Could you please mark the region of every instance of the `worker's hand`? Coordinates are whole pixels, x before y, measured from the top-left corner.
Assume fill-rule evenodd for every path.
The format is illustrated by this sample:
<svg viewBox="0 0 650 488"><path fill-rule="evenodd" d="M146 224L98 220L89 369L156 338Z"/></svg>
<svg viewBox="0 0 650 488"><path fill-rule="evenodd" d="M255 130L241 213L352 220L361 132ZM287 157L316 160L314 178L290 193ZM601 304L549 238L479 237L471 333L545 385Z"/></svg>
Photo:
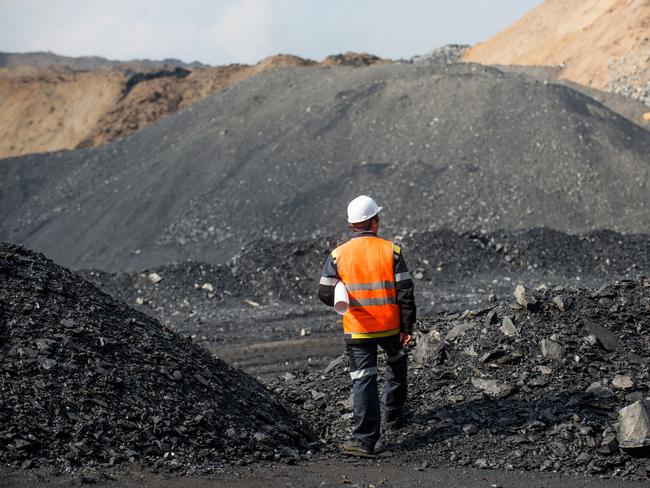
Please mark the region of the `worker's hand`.
<svg viewBox="0 0 650 488"><path fill-rule="evenodd" d="M404 348L406 348L412 339L412 335L407 334L403 333L400 333L400 341L402 344Z"/></svg>

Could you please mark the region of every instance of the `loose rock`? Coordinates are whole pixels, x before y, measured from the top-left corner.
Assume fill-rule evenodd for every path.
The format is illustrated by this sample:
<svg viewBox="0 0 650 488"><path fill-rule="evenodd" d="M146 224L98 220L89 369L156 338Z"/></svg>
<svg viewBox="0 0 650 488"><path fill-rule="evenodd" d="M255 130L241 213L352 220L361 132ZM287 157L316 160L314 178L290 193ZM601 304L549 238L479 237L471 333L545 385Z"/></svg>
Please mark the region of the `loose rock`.
<svg viewBox="0 0 650 488"><path fill-rule="evenodd" d="M518 330L514 325L510 317L507 316L503 318L501 327L498 329L505 335L511 337L518 335Z"/></svg>
<svg viewBox="0 0 650 488"><path fill-rule="evenodd" d="M540 344L541 348L542 355L558 360L563 359L566 353L566 348L557 342L549 339L543 339Z"/></svg>
<svg viewBox="0 0 650 488"><path fill-rule="evenodd" d="M590 332L596 339L601 346L608 351L616 351L618 347L618 338L605 327L594 323L590 323L587 327Z"/></svg>
<svg viewBox="0 0 650 488"><path fill-rule="evenodd" d="M411 350L411 367L409 375L409 406L412 416L406 428L382 432L382 441L391 445L391 451L425 459L438 465L466 466L481 458L491 467L493 459L505 459L515 469L551 469L563 472L621 476L627 478L643 477L646 459L628 456L618 448L621 438L614 435L613 419L629 395L649 395L647 367L644 362L631 362L629 351L646 351L650 319L645 310L645 299L650 292L640 279L610 285L603 292L615 301L627 303L625 310L613 312L594 303L593 290L566 288L539 291L538 314L523 308L511 309L508 303L463 313L449 313L423 319L416 334L419 345ZM325 452L337 452L342 441L349 434L351 415L342 405L350 396L349 376L340 368L325 374L321 371L296 373L296 381L274 384L275 391L292 403L322 435ZM619 339L620 354L613 354L600 347L593 347L583 342L585 316L596 325L608 324ZM519 336L509 337L488 323L487 316L491 311L502 317L509 316L519 327ZM620 376L635 378L636 392L614 391L597 379ZM558 345L566 350L562 361L540 354L542 340L551 351ZM561 312L553 300L559 293L570 306ZM312 399L311 388L327 396L317 402ZM457 335L458 324L475 324ZM453 330L453 342L442 340ZM380 362L380 380L384 365Z"/></svg>
<svg viewBox="0 0 650 488"><path fill-rule="evenodd" d="M522 307L532 310L536 309L537 304L537 300L526 291L525 287L520 283L516 288L514 294L517 301Z"/></svg>
<svg viewBox="0 0 650 488"><path fill-rule="evenodd" d="M162 277L158 274L154 272L155 273L150 273L148 276L149 279L153 284L157 284L162 281Z"/></svg>
<svg viewBox="0 0 650 488"><path fill-rule="evenodd" d="M630 377L626 375L616 375L612 381L612 385L615 389L622 390L628 390L634 388L634 383Z"/></svg>
<svg viewBox="0 0 650 488"><path fill-rule="evenodd" d="M636 450L650 446L650 401L642 400L623 408L619 411L619 439L621 448L632 450Z"/></svg>
<svg viewBox="0 0 650 488"><path fill-rule="evenodd" d="M586 392L598 397L610 397L614 396L613 391L609 388L603 385L599 382L593 382L586 390Z"/></svg>

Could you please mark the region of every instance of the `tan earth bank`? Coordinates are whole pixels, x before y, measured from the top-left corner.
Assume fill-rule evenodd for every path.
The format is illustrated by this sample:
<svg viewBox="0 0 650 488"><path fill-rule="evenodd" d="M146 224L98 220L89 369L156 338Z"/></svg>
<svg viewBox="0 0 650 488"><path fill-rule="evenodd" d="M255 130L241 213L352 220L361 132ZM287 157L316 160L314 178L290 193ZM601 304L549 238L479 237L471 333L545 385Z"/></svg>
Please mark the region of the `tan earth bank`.
<svg viewBox="0 0 650 488"><path fill-rule="evenodd" d="M293 66L309 66L320 67L340 64L362 66L389 61L367 54L349 53L328 57L320 63L290 55L278 55L267 58L254 65L235 64L210 68L195 62L189 65L176 60L116 62L94 57L68 58L47 53L15 54L0 54L0 91L0 158L55 150L97 146L130 134L219 90L262 72ZM645 127L650 127L650 3L646 0L546 0L504 31L466 51L463 60L482 64L529 67L552 67L544 72L526 74L548 77L635 99L646 105L627 110L608 104L611 108Z"/></svg>
<svg viewBox="0 0 650 488"><path fill-rule="evenodd" d="M546 0L508 28L484 42L472 47L465 52L463 60L485 64L552 66L558 66L560 78L598 89L630 96L650 105L650 3L646 0ZM646 116L650 121L650 112Z"/></svg>
<svg viewBox="0 0 650 488"><path fill-rule="evenodd" d="M288 55L279 55L267 58L252 66L237 64L215 67L198 68L169 66L164 69L143 65L139 71L134 63L112 64L88 70L71 69L60 64L42 68L44 60L38 57L38 66L23 65L0 68L0 158L33 153L94 146L106 143L148 126L162 118L236 82L266 71L294 66L306 66L323 67L337 65L363 66L385 61L369 54L347 53L328 57L320 63Z"/></svg>

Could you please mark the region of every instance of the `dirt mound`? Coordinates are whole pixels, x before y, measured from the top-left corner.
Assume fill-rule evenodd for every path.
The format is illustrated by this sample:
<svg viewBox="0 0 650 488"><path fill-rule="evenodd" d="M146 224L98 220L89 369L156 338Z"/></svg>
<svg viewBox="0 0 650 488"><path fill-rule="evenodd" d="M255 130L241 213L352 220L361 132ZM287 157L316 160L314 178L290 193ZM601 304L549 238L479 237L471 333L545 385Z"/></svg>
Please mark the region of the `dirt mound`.
<svg viewBox="0 0 650 488"><path fill-rule="evenodd" d="M647 132L572 89L481 66L462 64L451 65L387 64L367 68L329 67L327 80L320 69L297 68L267 72L234 85L126 139L96 149L2 160L0 165L5 176L0 182L0 238L43 250L66 265L110 270L139 269L190 259L221 264L237 253L242 245L260 238L295 240L344 233L345 202L364 191L385 204L384 232L393 236L434 229L473 230L521 229L544 226L574 233L603 227L625 232L650 232L647 216L650 142Z"/></svg>
<svg viewBox="0 0 650 488"><path fill-rule="evenodd" d="M270 56L262 60L255 65L251 67L253 72L257 74L274 69L281 69L289 67L302 66L314 66L319 64L317 62L312 60L301 58L297 56L285 54L280 54L278 55Z"/></svg>
<svg viewBox="0 0 650 488"><path fill-rule="evenodd" d="M0 68L0 158L34 152L54 151L65 148L71 149L84 139L102 115L111 109L121 94L125 79L122 73L114 71L78 72L67 69L54 70L50 69L40 71L33 68L20 67L12 70Z"/></svg>
<svg viewBox="0 0 650 488"><path fill-rule="evenodd" d="M463 60L487 64L548 65L559 66L561 78L599 89L627 95L643 101L646 105L650 105L650 38L647 33L650 26L650 5L646 2L623 0L546 0L506 30L466 51Z"/></svg>
<svg viewBox="0 0 650 488"><path fill-rule="evenodd" d="M244 462L256 459L296 458L308 437L287 409L260 384L244 373L231 367L147 316L106 295L84 280L37 254L14 245L0 244L0 333L4 338L0 348L0 383L3 394L0 404L0 461L14 465L87 465L108 464L128 460L157 465L163 463L187 467L216 466L225 462Z"/></svg>
<svg viewBox="0 0 650 488"><path fill-rule="evenodd" d="M164 117L188 106L228 86L267 71L295 66L313 66L315 62L288 55L269 56L254 66L240 65L231 65L190 71L187 76L161 76L138 83L95 123L86 137L78 143L78 147L92 147L104 144L125 136L153 124Z"/></svg>
<svg viewBox="0 0 650 488"><path fill-rule="evenodd" d="M5 64L11 68L0 68L0 158L54 150L94 147L128 135L233 84L266 71L298 66L325 66L338 65L365 66L386 61L368 54L348 53L328 58L321 63L289 55L271 56L254 65L232 65L202 68L170 60L162 62L137 61L120 63L94 58L69 58L52 55L7 55ZM22 60L27 64L18 64Z"/></svg>
<svg viewBox="0 0 650 488"><path fill-rule="evenodd" d="M647 479L648 459L637 459L620 449L617 440L618 409L650 395L649 375L650 280L618 282L589 290L564 287L525 293L530 304L525 307L513 301L485 309L423 320L416 335L417 345L410 355L409 407L412 415L405 426L385 432L383 448L408 456L412 462L424 466L475 466L493 469L542 470ZM326 449L337 451L350 428L350 381L342 356L325 370L313 374L297 373L276 382L274 391L297 408L316 430Z"/></svg>

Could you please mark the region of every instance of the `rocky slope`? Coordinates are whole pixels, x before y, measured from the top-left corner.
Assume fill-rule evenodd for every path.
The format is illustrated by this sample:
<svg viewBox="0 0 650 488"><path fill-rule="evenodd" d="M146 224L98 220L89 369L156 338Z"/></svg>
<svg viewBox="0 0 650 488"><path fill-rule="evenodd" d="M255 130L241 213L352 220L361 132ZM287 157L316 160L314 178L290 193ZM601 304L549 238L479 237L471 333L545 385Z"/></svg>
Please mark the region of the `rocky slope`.
<svg viewBox="0 0 650 488"><path fill-rule="evenodd" d="M547 0L504 31L466 51L463 60L488 64L559 66L561 78L599 89L634 97L650 107L650 6L648 2L636 0Z"/></svg>
<svg viewBox="0 0 650 488"><path fill-rule="evenodd" d="M619 409L650 396L648 330L650 326L650 280L619 281L596 289L560 287L536 293L527 292L498 305L472 312L449 314L423 320L416 335L417 345L410 353L409 416L407 423L384 431L382 447L389 452L406 455L423 469L432 466L473 466L490 469L552 471L644 479L650 478L650 464L643 449L623 450L618 444L622 438ZM276 381L274 391L297 409L314 428L326 450L337 452L351 425L350 383L346 362L342 356L322 371L294 373Z"/></svg>
<svg viewBox="0 0 650 488"><path fill-rule="evenodd" d="M648 232L650 141L646 131L612 112L593 99L571 89L495 69L465 64L449 65L389 64L360 69L345 67L278 69L240 82L125 139L94 149L1 160L0 166L5 176L0 182L0 238L35 247L67 265L115 270L138 269L184 259L223 263L245 243L262 238L289 240L344 233L345 202L360 193L370 193L385 205L384 231L391 236L447 227L458 231L516 229L544 226L573 233L601 228L630 232Z"/></svg>
<svg viewBox="0 0 650 488"><path fill-rule="evenodd" d="M40 152L74 148L84 139L102 116L112 108L121 95L125 79L124 75L118 71L76 72L69 69L54 70L50 69L40 71L30 67L0 68L0 158L35 152Z"/></svg>
<svg viewBox="0 0 650 488"><path fill-rule="evenodd" d="M164 62L137 61L120 63L96 58L69 58L52 55L0 55L0 75L0 158L32 153L101 145L139 130L228 86L266 71L296 66L329 66L336 65L365 66L386 61L367 54L347 53L328 57L321 63L288 55L271 56L254 65L232 65L216 67L205 67L168 60Z"/></svg>

